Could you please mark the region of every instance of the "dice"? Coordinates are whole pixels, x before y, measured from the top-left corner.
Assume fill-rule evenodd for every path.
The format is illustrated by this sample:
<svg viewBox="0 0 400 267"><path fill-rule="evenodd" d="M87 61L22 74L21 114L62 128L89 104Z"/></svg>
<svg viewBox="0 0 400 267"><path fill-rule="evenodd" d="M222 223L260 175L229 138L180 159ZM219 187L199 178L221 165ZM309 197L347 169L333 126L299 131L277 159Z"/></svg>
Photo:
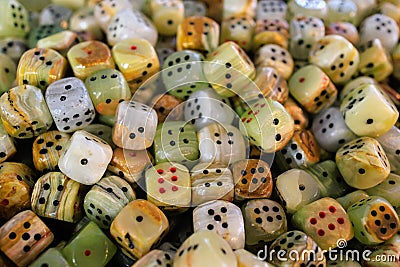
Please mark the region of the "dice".
<svg viewBox="0 0 400 267"><path fill-rule="evenodd" d="M382 14L375 14L368 17L364 20L360 26L360 44L364 44L374 39L374 38L378 38L381 42L383 47L388 51L390 51L394 48L398 41L399 32L399 28L396 22L391 18L386 15Z"/></svg>
<svg viewBox="0 0 400 267"><path fill-rule="evenodd" d="M221 41L224 42L228 41L232 41L236 43L243 49L248 52L252 49L253 38L255 26L255 23L252 17L243 15L244 14L237 14L239 15L234 15L227 17L222 21L221 28Z"/></svg>
<svg viewBox="0 0 400 267"><path fill-rule="evenodd" d="M111 160L112 156L112 148L104 141L100 138L82 130L77 130L72 136L63 150L58 163L60 170L68 177L82 184L91 185L99 181L105 172L108 164Z"/></svg>
<svg viewBox="0 0 400 267"><path fill-rule="evenodd" d="M271 153L279 150L285 146L293 136L294 128L294 123L292 118L282 105L276 101L263 98L252 104L249 107L241 116L240 130L248 136L250 143L258 147L263 152Z"/></svg>
<svg viewBox="0 0 400 267"><path fill-rule="evenodd" d="M134 200L126 205L118 214L112 223L110 228L110 232L112 236L116 241L125 251L130 257L140 258L150 251L151 247L165 235L169 228L168 220L164 213L153 204L146 200Z"/></svg>
<svg viewBox="0 0 400 267"><path fill-rule="evenodd" d="M378 86L371 84L367 84L362 86L361 86L349 93L343 100L340 106L340 110L345 120L346 125L349 127L351 131L360 136L365 136L376 137L385 133L394 125L398 118L399 114L397 109L389 98ZM376 108L376 111L372 115L370 105Z"/></svg>
<svg viewBox="0 0 400 267"><path fill-rule="evenodd" d="M0 163L3 162L14 155L17 151L12 138L9 136L3 124L3 123L0 122Z"/></svg>
<svg viewBox="0 0 400 267"><path fill-rule="evenodd" d="M19 37L23 38L30 30L30 24L28 20L28 12L22 4L15 0L4 0L1 4L1 10L3 10L1 14L0 25L0 37L11 37L9 36Z"/></svg>
<svg viewBox="0 0 400 267"><path fill-rule="evenodd" d="M334 1L330 1L326 4L328 5L327 24L328 24L339 21L344 21L352 23L356 25L359 23L357 15L358 11L358 7L357 6L353 1L345 0L332 0Z"/></svg>
<svg viewBox="0 0 400 267"><path fill-rule="evenodd" d="M343 196L336 199L343 207L347 211L349 207L361 200L368 198L369 196L365 191L361 190L357 190Z"/></svg>
<svg viewBox="0 0 400 267"><path fill-rule="evenodd" d="M36 214L40 216L74 223L80 220L82 216L82 209L84 190L82 185L59 172L49 172L38 179L34 186L31 199L32 209Z"/></svg>
<svg viewBox="0 0 400 267"><path fill-rule="evenodd" d="M256 245L260 242L266 242L271 241L275 239L280 235L287 231L287 222L285 213L282 207L276 202L272 200L266 199L256 199L247 201L242 207L242 211L244 219L245 225L246 241L246 245L250 246L252 245Z"/></svg>
<svg viewBox="0 0 400 267"><path fill-rule="evenodd" d="M394 208L388 201L383 198L375 196L370 197L359 201L348 208L348 214L352 223L354 226L354 235L359 242L368 245L375 245L388 240L397 233L399 225L399 218Z"/></svg>
<svg viewBox="0 0 400 267"><path fill-rule="evenodd" d="M112 141L112 128L109 126L103 124L93 123L84 128L84 130L102 139L108 143L113 149L115 146Z"/></svg>
<svg viewBox="0 0 400 267"><path fill-rule="evenodd" d="M101 1L97 1L97 2L93 9L93 14L96 21L99 26L105 31L106 31L107 27L111 21L114 16L119 12L117 11L133 9L132 8L132 3L128 0L116 1L108 0L105 0Z"/></svg>
<svg viewBox="0 0 400 267"><path fill-rule="evenodd" d="M49 248L42 254L30 265L29 266L35 267L48 266L64 266L68 267L70 266L68 262L62 254L60 250L56 248Z"/></svg>
<svg viewBox="0 0 400 267"><path fill-rule="evenodd" d="M326 35L339 35L345 38L349 41L354 45L356 45L359 41L359 36L357 28L352 24L348 22L338 21L339 22L334 22L330 24L326 27Z"/></svg>
<svg viewBox="0 0 400 267"><path fill-rule="evenodd" d="M276 190L281 200L283 205L288 213L292 214L302 207L320 198L321 194L318 183L314 178L314 177L304 170L295 168L287 171L279 175L276 179Z"/></svg>
<svg viewBox="0 0 400 267"><path fill-rule="evenodd" d="M184 12L184 6L183 1L179 0L150 0L150 7L153 21L157 30L161 35L172 36L176 35L178 25L183 21L185 17Z"/></svg>
<svg viewBox="0 0 400 267"><path fill-rule="evenodd" d="M227 168L225 164L219 163L199 163L192 168L190 172L191 180L192 194L192 198L191 202L192 206L197 206L206 202L219 199L221 200L232 201L234 197L234 185L233 180L232 173L229 168Z"/></svg>
<svg viewBox="0 0 400 267"><path fill-rule="evenodd" d="M262 47L255 53L254 59L254 63L257 68L261 66L266 67L271 67L275 68L282 77L286 80L290 77L293 71L294 65L293 59L289 52L284 48L274 44L270 44Z"/></svg>
<svg viewBox="0 0 400 267"><path fill-rule="evenodd" d="M279 236L271 245L271 251L274 251L271 262L277 265L288 264L292 266L299 263L306 265L307 264L312 264L315 266L325 266L326 260L322 250L314 240L303 232L297 230L293 230ZM291 258L290 255L306 255L306 253L312 253L313 258L309 257L308 258L302 257ZM289 257L284 256L284 258L281 257L283 251L287 252L283 255L289 255Z"/></svg>
<svg viewBox="0 0 400 267"><path fill-rule="evenodd" d="M360 60L358 50L346 39L339 35L326 35L317 41L310 52L309 57L310 63L315 64L325 72L335 84L342 84L347 82L356 72Z"/></svg>
<svg viewBox="0 0 400 267"><path fill-rule="evenodd" d="M297 16L290 21L290 32L291 36L289 46L289 50L293 58L300 60L307 60L307 59L312 47L315 43L317 41L325 35L325 28L323 23L321 19L315 17L305 16Z"/></svg>
<svg viewBox="0 0 400 267"><path fill-rule="evenodd" d="M248 159L235 162L232 166L232 171L235 187L235 199L240 201L240 200L260 198L269 198L272 192L273 186L273 182L272 177L268 163L262 160L254 159Z"/></svg>
<svg viewBox="0 0 400 267"><path fill-rule="evenodd" d="M400 162L400 160L398 156L400 154L399 143L400 131L397 127L393 126L389 131L375 139L381 144L381 145L385 152L390 164L390 168L392 173L394 173L399 174Z"/></svg>
<svg viewBox="0 0 400 267"><path fill-rule="evenodd" d="M18 266L26 266L31 263L34 259L52 243L54 236L50 230L34 212L28 210L18 213L13 217L0 228L0 250Z"/></svg>
<svg viewBox="0 0 400 267"><path fill-rule="evenodd" d="M229 202L221 200L214 200L201 204L193 210L193 221L194 231L196 232L205 230L214 231L228 242L232 249L243 249L245 244L245 233L244 222L241 211L239 207Z"/></svg>
<svg viewBox="0 0 400 267"><path fill-rule="evenodd" d="M9 37L11 38L4 38L4 39L0 41L0 53L8 55L15 63L19 63L18 62L22 54L27 50L27 46L25 42L17 38Z"/></svg>
<svg viewBox="0 0 400 267"><path fill-rule="evenodd" d="M164 162L154 166L146 171L145 175L147 199L154 204L159 207L166 210L182 210L190 206L191 198L191 183L189 170L183 165L171 162Z"/></svg>
<svg viewBox="0 0 400 267"><path fill-rule="evenodd" d="M400 183L400 176L396 174L392 173L391 172L386 180L385 180L381 183L371 188L367 189L366 188L367 195L368 194L372 196L379 196L389 201L392 206L397 209L400 205L400 195L398 191L398 187L397 184Z"/></svg>
<svg viewBox="0 0 400 267"><path fill-rule="evenodd" d="M347 143L356 138L356 136L347 126L342 116L338 107L331 107L321 112L314 117L312 125L312 131L316 140L321 147L326 150L333 153L337 151L341 146Z"/></svg>
<svg viewBox="0 0 400 267"><path fill-rule="evenodd" d="M68 51L67 56L75 77L84 80L93 73L99 70L110 68L115 68L115 64L111 54L110 50L107 45L101 42L93 40L94 41L88 41L82 42L74 46Z"/></svg>
<svg viewBox="0 0 400 267"><path fill-rule="evenodd" d="M38 41L44 38L49 36L63 31L64 30L61 26L55 25L40 25L32 30L29 34L28 39L28 47L33 48L35 48Z"/></svg>
<svg viewBox="0 0 400 267"><path fill-rule="evenodd" d="M91 9L77 9L72 15L70 19L70 23L69 27L72 31L77 32L90 32L95 38L99 40L103 38L103 34L100 25L98 24L96 19L94 15L94 11ZM118 4L120 3L119 1Z"/></svg>
<svg viewBox="0 0 400 267"><path fill-rule="evenodd" d="M332 249L338 246L338 240L341 239L347 241L353 238L354 234L352 226L348 215L341 205L335 200L331 198L322 198L302 207L293 215L292 220L293 226L302 231L315 240L318 245L323 249Z"/></svg>
<svg viewBox="0 0 400 267"><path fill-rule="evenodd" d="M19 85L23 85L27 84L41 88L43 92L44 89L52 83L64 77L67 69L67 63L66 59L57 52L55 50L43 48L35 48L27 51L22 55L18 65L17 72L17 81Z"/></svg>
<svg viewBox="0 0 400 267"><path fill-rule="evenodd" d="M285 2L281 0L261 0L257 2L256 14L256 18L259 19L270 19L268 18L277 19L284 19L286 16L287 6Z"/></svg>
<svg viewBox="0 0 400 267"><path fill-rule="evenodd" d="M287 6L287 16L292 17L295 15L299 15L312 16L323 19L324 18L325 18L328 12L328 7L327 3L323 0L308 0L304 1L300 0L290 0Z"/></svg>
<svg viewBox="0 0 400 267"><path fill-rule="evenodd" d="M216 233L212 231L207 231L203 230L195 233L185 240L176 253L173 261L175 267L184 267L189 265L195 267L207 266L214 267L237 267L236 257L227 241L226 241ZM203 256L207 254L207 257Z"/></svg>
<svg viewBox="0 0 400 267"><path fill-rule="evenodd" d="M28 85L22 85L10 89L9 91L3 94L0 98L1 107L0 110L0 114L2 122L8 134L14 137L24 139L33 137L45 132L51 127L53 120L40 88Z"/></svg>
<svg viewBox="0 0 400 267"><path fill-rule="evenodd" d="M290 79L288 84L290 93L304 108L308 112L312 114L318 113L323 109L329 107L333 104L336 99L337 95L337 91L334 85L329 78L321 69L314 65L308 65L301 68L292 75Z"/></svg>
<svg viewBox="0 0 400 267"><path fill-rule="evenodd" d="M349 93L353 91L362 85L367 84L371 84L376 85L378 84L375 79L368 77L364 76L360 76L346 83L342 90L340 92L339 100L342 101L347 97Z"/></svg>
<svg viewBox="0 0 400 267"><path fill-rule="evenodd" d="M254 33L253 46L253 51L257 50L263 46L269 44L275 44L280 46L286 49L288 48L289 36L289 24L285 19L281 18L280 19L276 18L275 19L269 18L262 19L257 19Z"/></svg>
<svg viewBox="0 0 400 267"><path fill-rule="evenodd" d="M50 4L41 10L39 17L39 25L59 25L62 27L66 28L68 25L69 18L70 18L72 14L72 10L64 6L56 4Z"/></svg>
<svg viewBox="0 0 400 267"><path fill-rule="evenodd" d="M98 113L102 115L110 116L115 114L118 105L121 101L130 100L131 94L128 84L125 79L121 72L114 69L103 69L95 72L85 79L85 83L86 89L89 94L95 108Z"/></svg>
<svg viewBox="0 0 400 267"><path fill-rule="evenodd" d="M199 157L199 147L195 129L193 126L182 121L167 121L157 127L157 130L154 142L154 150L155 160L157 164L168 161L173 162L180 163L184 165L193 165Z"/></svg>
<svg viewBox="0 0 400 267"><path fill-rule="evenodd" d="M67 260L71 266L89 265L93 264L97 266L104 266L110 261L112 257L116 254L117 248L113 243L102 231L94 222L89 222L68 242L62 250L62 253Z"/></svg>
<svg viewBox="0 0 400 267"><path fill-rule="evenodd" d="M116 114L116 123L113 132L113 141L117 146L128 149L137 150L143 150L152 145L156 133L156 129L158 121L157 114L154 109L144 104L133 101L123 101L118 106Z"/></svg>
<svg viewBox="0 0 400 267"><path fill-rule="evenodd" d="M252 17L254 17L257 4L257 1L253 0L236 0L229 3L223 2L223 14L222 14L224 19L229 17L233 15L242 14Z"/></svg>
<svg viewBox="0 0 400 267"><path fill-rule="evenodd" d="M136 199L136 196L130 185L123 179L116 176L108 176L103 178L93 186L84 198L84 210L87 216L101 228L109 228L112 222L122 208L135 199Z"/></svg>
<svg viewBox="0 0 400 267"><path fill-rule="evenodd" d="M241 132L236 127L229 125L225 125L218 123L214 123L212 124L200 129L197 134L197 139L199 140L200 162L219 162L226 164L233 163L240 160L245 159L247 153L246 149L248 146Z"/></svg>
<svg viewBox="0 0 400 267"><path fill-rule="evenodd" d="M309 118L308 114L290 97L288 97L288 98L284 104L283 104L285 109L290 115L293 118L294 122L294 129L295 131L302 130L307 128L309 124Z"/></svg>
<svg viewBox="0 0 400 267"><path fill-rule="evenodd" d="M337 151L336 156L336 162L340 172L347 183L351 186L358 189L366 189L374 186L385 180L388 176L390 172L389 162L381 145L375 139L368 137L360 137L346 144Z"/></svg>
<svg viewBox="0 0 400 267"><path fill-rule="evenodd" d="M162 266L172 266L172 257L170 253L158 249L154 249L141 258L133 265L131 266L136 267L143 267L150 266L155 263Z"/></svg>
<svg viewBox="0 0 400 267"><path fill-rule="evenodd" d="M139 11L131 9L122 9L117 13L113 16L110 22L107 27L106 31L108 44L113 46L119 42L124 40L133 39L144 39L148 41L152 46L155 46L158 36L157 30L154 25L152 21L147 18L144 14Z"/></svg>
<svg viewBox="0 0 400 267"><path fill-rule="evenodd" d="M185 50L192 50L200 52L207 55L208 54L215 50L218 46L220 35L220 29L219 24L212 19L207 17L198 17L188 17L178 26L176 38L177 38L177 42L176 47L178 51Z"/></svg>
<svg viewBox="0 0 400 267"><path fill-rule="evenodd" d="M65 56L70 48L74 45L78 43L79 39L78 40L78 35L74 32L67 30L66 31L62 31L49 36L39 40L38 41L36 46L39 48L49 48L53 49L57 51L64 56Z"/></svg>
<svg viewBox="0 0 400 267"><path fill-rule="evenodd" d="M182 104L182 100L174 96L167 94L160 94L153 97L150 104L157 113L158 121L160 123L162 123L167 120L181 120L183 119L183 115L184 105Z"/></svg>
<svg viewBox="0 0 400 267"><path fill-rule="evenodd" d="M7 220L14 216L16 214L23 210L29 209L31 206L30 198L34 183L35 176L32 170L26 165L22 163L10 162L3 162L0 166L0 221Z"/></svg>
<svg viewBox="0 0 400 267"><path fill-rule="evenodd" d="M71 77L62 79L55 82L48 87L45 93L45 97L51 114L52 114L54 121L58 130L62 132L73 132L77 130L82 129L89 125L95 119L95 110L86 87L84 83L78 78Z"/></svg>
<svg viewBox="0 0 400 267"><path fill-rule="evenodd" d="M187 0L183 2L184 6L184 13L185 17L202 16L206 16L207 10L205 3L197 1L198 0Z"/></svg>
<svg viewBox="0 0 400 267"><path fill-rule="evenodd" d="M12 59L8 55L4 54L0 54L0 92L3 93L10 89L11 88L16 76L16 69L17 69L16 65Z"/></svg>

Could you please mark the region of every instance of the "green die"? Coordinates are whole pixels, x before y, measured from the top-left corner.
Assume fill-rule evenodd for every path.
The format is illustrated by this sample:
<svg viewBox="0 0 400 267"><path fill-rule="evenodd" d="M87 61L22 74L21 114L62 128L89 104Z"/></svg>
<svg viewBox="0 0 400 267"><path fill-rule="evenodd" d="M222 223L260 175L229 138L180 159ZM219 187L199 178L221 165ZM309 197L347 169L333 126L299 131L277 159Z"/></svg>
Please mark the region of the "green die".
<svg viewBox="0 0 400 267"><path fill-rule="evenodd" d="M14 82L16 75L16 65L12 59L8 56L5 54L0 54L0 94L1 94L5 92L9 89L11 88L13 82Z"/></svg>
<svg viewBox="0 0 400 267"><path fill-rule="evenodd" d="M112 128L109 126L101 124L97 124L93 123L84 128L84 130L104 140L105 141L113 148L115 147L114 143L112 141Z"/></svg>
<svg viewBox="0 0 400 267"><path fill-rule="evenodd" d="M36 260L29 266L32 267L70 267L74 265L70 265L58 249L54 248L50 248L45 252Z"/></svg>
<svg viewBox="0 0 400 267"><path fill-rule="evenodd" d="M136 198L136 196L130 185L123 179L116 176L110 176L102 179L94 185L86 195L84 202L84 209L88 217L99 225L99 227L105 228L109 228L113 220L121 209L128 203Z"/></svg>
<svg viewBox="0 0 400 267"><path fill-rule="evenodd" d="M28 13L26 9L18 1L14 0L0 0L0 37L11 37L9 36L18 37L24 37L29 31Z"/></svg>
<svg viewBox="0 0 400 267"><path fill-rule="evenodd" d="M169 94L185 100L189 97L191 93L208 86L208 82L204 75L201 61L204 61L204 56L198 52L187 50L176 52L170 55L166 58L162 67L162 76L164 84L169 93Z"/></svg>
<svg viewBox="0 0 400 267"><path fill-rule="evenodd" d="M384 198L387 200L397 209L400 207L400 176L392 173L391 172L386 180L385 180L381 183L373 187L366 190L367 193L372 196L379 196Z"/></svg>
<svg viewBox="0 0 400 267"><path fill-rule="evenodd" d="M86 78L85 83L87 89L95 107L97 112L102 115L111 116L115 114L118 104L122 101L126 100L130 100L131 94L129 86L121 72L114 69L105 69L94 72Z"/></svg>
<svg viewBox="0 0 400 267"><path fill-rule="evenodd" d="M155 160L157 164L164 162L170 161L183 164L185 165L198 159L199 155L198 142L196 132L194 126L190 124L186 124L182 121L167 121L157 127L156 134L154 140L154 148Z"/></svg>
<svg viewBox="0 0 400 267"><path fill-rule="evenodd" d="M49 36L55 34L64 30L61 26L55 25L41 25L39 26L31 31L30 31L28 39L28 45L30 48L34 48L39 40Z"/></svg>
<svg viewBox="0 0 400 267"><path fill-rule="evenodd" d="M372 196L355 203L347 210L349 218L354 226L354 235L358 241L359 241L363 244L372 245L378 244L388 240L397 233L399 225L399 218L394 208L388 201L383 198L375 196Z"/></svg>
<svg viewBox="0 0 400 267"><path fill-rule="evenodd" d="M84 228L80 230L64 248L62 251L62 253L69 263L73 266L105 266L112 257L113 257L117 250L116 246L113 243L102 231L95 222L89 222Z"/></svg>
<svg viewBox="0 0 400 267"><path fill-rule="evenodd" d="M368 198L369 196L365 191L361 190L357 190L355 191L345 195L342 197L336 199L343 207L346 210L352 205L360 200Z"/></svg>

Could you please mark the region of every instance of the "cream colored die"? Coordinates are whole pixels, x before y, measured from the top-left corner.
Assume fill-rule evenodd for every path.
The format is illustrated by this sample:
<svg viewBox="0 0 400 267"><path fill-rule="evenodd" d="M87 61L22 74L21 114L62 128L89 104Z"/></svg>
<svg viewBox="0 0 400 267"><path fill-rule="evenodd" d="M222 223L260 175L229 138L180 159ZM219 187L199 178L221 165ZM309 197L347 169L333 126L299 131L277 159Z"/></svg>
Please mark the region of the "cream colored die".
<svg viewBox="0 0 400 267"><path fill-rule="evenodd" d="M151 0L150 4L152 16L152 20L159 33L159 34L167 36L172 36L176 35L178 25L185 19L184 12L184 6L182 0Z"/></svg>
<svg viewBox="0 0 400 267"><path fill-rule="evenodd" d="M327 35L315 43L313 48L310 53L309 58L310 63L312 63L320 67L330 78L335 84L342 84L346 82L356 73L359 62L359 54L356 48L352 45L350 41L339 35Z"/></svg>
<svg viewBox="0 0 400 267"><path fill-rule="evenodd" d="M275 266L267 262L263 261L257 256L244 249L238 249L234 251L234 253L236 257L238 265L238 267L272 267Z"/></svg>
<svg viewBox="0 0 400 267"><path fill-rule="evenodd" d="M103 0L96 4L94 8L94 16L97 21L97 22L105 32L111 20L116 13L121 10L132 9L132 5L131 1L127 0L117 0L119 1L111 0Z"/></svg>
<svg viewBox="0 0 400 267"><path fill-rule="evenodd" d="M112 223L110 229L111 235L129 256L135 258L140 258L150 251L151 247L166 234L169 228L168 220L162 211L149 201L138 199L127 204L118 214Z"/></svg>
<svg viewBox="0 0 400 267"><path fill-rule="evenodd" d="M326 23L328 24L339 21L348 22L355 24L357 20L357 6L353 1L349 0L329 0L328 2L327 0L328 10L328 15L326 18Z"/></svg>
<svg viewBox="0 0 400 267"><path fill-rule="evenodd" d="M363 75L373 78L377 81L382 81L386 79L393 71L393 67L391 57L389 53L385 49L379 39L376 38L359 47L360 49L360 62L358 68L359 72Z"/></svg>
<svg viewBox="0 0 400 267"><path fill-rule="evenodd" d="M311 16L323 19L325 19L328 12L328 6L325 0L290 0L287 6L288 10L287 15L291 18L296 15L300 15Z"/></svg>
<svg viewBox="0 0 400 267"><path fill-rule="evenodd" d="M244 222L240 208L234 204L221 200L215 200L213 201L207 202L197 207L193 211L193 218L194 232L205 230L214 231L228 242L232 249L243 249L245 245L245 233Z"/></svg>
<svg viewBox="0 0 400 267"><path fill-rule="evenodd" d="M285 49L277 45L273 44L269 44L262 47L256 52L254 60L254 64L258 67L262 66L263 67L271 67L275 68L282 77L287 80L291 75L293 71L294 65L293 59L289 52Z"/></svg>
<svg viewBox="0 0 400 267"><path fill-rule="evenodd" d="M191 181L188 169L184 166L177 163L165 162L157 165L147 170L145 174L146 186L147 199L154 204L167 210L170 210L189 207L191 200Z"/></svg>
<svg viewBox="0 0 400 267"><path fill-rule="evenodd" d="M231 0L229 1L223 1L223 17L224 19L229 17L233 15L237 15L239 14L246 15L251 17L255 16L257 4L257 0Z"/></svg>
<svg viewBox="0 0 400 267"><path fill-rule="evenodd" d="M346 96L341 103L340 110L345 120L346 125L357 135L364 136L377 137L387 132L397 121L399 114L398 110L388 96L378 87L372 84L365 84L352 91Z"/></svg>
<svg viewBox="0 0 400 267"><path fill-rule="evenodd" d="M154 249L141 258L133 265L130 267L151 267L168 266L172 266L172 256L168 252L157 249Z"/></svg>
<svg viewBox="0 0 400 267"><path fill-rule="evenodd" d="M188 238L184 242L178 250L174 258L174 267L185 267L189 266L194 267L238 267L236 258L231 248L227 242L215 232L209 231L200 231L193 234Z"/></svg>
<svg viewBox="0 0 400 267"><path fill-rule="evenodd" d="M377 85L377 83L375 79L369 77L363 76L361 76L347 82L340 92L339 99L340 102L347 97L348 94L362 85L367 84L372 84Z"/></svg>
<svg viewBox="0 0 400 267"><path fill-rule="evenodd" d="M348 185L358 189L368 189L384 181L388 176L390 172L390 167L388 159L381 145L375 139L368 137L360 137L362 138L355 139L345 145L336 152L336 164L341 174Z"/></svg>

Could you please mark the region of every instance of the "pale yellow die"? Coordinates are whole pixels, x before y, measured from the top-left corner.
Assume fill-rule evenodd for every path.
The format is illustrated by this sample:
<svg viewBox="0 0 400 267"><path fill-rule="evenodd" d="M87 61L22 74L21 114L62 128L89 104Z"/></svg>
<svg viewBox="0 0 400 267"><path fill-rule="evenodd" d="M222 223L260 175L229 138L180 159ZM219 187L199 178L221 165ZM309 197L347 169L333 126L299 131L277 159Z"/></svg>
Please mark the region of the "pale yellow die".
<svg viewBox="0 0 400 267"><path fill-rule="evenodd" d="M67 51L75 44L78 43L78 37L76 33L72 31L67 30L49 36L39 40L36 46L39 48L51 48L58 51L59 52L63 55L66 55Z"/></svg>
<svg viewBox="0 0 400 267"><path fill-rule="evenodd" d="M292 74L294 68L294 64L293 59L289 52L284 48L274 44L270 44L262 47L256 52L254 59L254 64L258 67L262 66L265 67L271 67L275 68L282 77L287 80Z"/></svg>
<svg viewBox="0 0 400 267"><path fill-rule="evenodd" d="M257 4L257 0L232 0L228 1L223 1L223 17L224 19L229 17L233 15L239 15L237 14L246 15L251 17L255 17L256 10Z"/></svg>
<svg viewBox="0 0 400 267"><path fill-rule="evenodd" d="M184 6L182 0L150 0L150 5L152 17L154 24L158 31L160 35L172 36L176 35L178 25L185 19L184 12Z"/></svg>

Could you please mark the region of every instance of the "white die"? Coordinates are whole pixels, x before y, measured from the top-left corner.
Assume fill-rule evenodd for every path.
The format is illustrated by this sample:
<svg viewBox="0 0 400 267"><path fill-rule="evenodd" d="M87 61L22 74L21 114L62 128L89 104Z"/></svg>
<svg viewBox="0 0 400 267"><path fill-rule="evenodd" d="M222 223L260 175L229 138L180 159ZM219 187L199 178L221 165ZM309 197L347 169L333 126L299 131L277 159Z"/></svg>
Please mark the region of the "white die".
<svg viewBox="0 0 400 267"><path fill-rule="evenodd" d="M117 0L119 1L111 0L104 0L96 4L94 8L94 16L97 21L97 22L105 32L111 20L116 13L121 10L128 10L132 9L132 5L131 1L127 0Z"/></svg>
<svg viewBox="0 0 400 267"><path fill-rule="evenodd" d="M272 19L284 19L286 18L286 14L287 6L285 2L281 0L262 0L258 1L256 12L256 16L257 20Z"/></svg>
<svg viewBox="0 0 400 267"><path fill-rule="evenodd" d="M99 181L105 172L110 161L111 161L113 153L112 148L102 139L83 130L79 130L74 133L68 142L59 159L58 165L60 169L66 176L82 184L91 185Z"/></svg>

